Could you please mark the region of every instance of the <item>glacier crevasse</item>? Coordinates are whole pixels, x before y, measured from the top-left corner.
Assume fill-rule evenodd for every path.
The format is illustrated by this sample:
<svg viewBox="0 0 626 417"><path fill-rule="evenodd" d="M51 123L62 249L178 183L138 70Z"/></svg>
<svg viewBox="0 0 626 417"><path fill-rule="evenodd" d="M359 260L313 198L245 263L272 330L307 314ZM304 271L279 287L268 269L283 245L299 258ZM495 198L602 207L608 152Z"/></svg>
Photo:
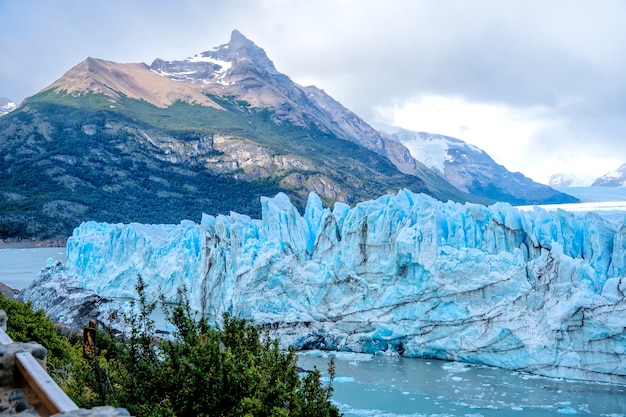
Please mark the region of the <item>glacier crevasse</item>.
<svg viewBox="0 0 626 417"><path fill-rule="evenodd" d="M178 287L187 287L193 308L218 316L225 312L251 319L279 334L283 344L298 348L321 348L456 360L518 370L549 376L626 383L626 225L612 225L593 213L582 216L563 211L521 211L503 202L490 206L441 202L403 189L396 195L389 195L351 207L337 202L332 210L323 207L318 195L311 194L303 217L284 194L262 199L262 219L258 220L234 213L215 216L204 215L200 224L185 221L178 225L158 225L83 223L67 242L67 269L85 288L105 297L133 297L138 273L148 282L148 291L174 301Z"/></svg>

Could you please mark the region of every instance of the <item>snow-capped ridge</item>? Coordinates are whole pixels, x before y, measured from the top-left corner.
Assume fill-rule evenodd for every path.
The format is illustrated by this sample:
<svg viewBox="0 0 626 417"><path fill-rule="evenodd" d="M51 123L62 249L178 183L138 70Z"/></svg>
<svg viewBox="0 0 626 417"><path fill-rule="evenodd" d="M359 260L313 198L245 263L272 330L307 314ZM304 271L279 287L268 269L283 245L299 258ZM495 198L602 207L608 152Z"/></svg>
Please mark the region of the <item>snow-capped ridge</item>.
<svg viewBox="0 0 626 417"><path fill-rule="evenodd" d="M537 183L519 173L513 173L497 163L483 150L459 139L438 134L419 132L398 128L393 130L392 136L408 148L412 156L434 171L459 190L478 196L498 201L504 201L513 204L572 203L578 201L575 197L562 193L542 184Z"/></svg>
<svg viewBox="0 0 626 417"><path fill-rule="evenodd" d="M417 139L420 142L419 145L408 146L411 153L415 158L423 163L428 167L444 175L446 163L454 163L459 157L463 158L463 155L459 156L454 154L453 150L462 148L470 152L487 155L484 151L473 145L456 138L442 135L423 132L413 132L406 130L400 129L393 134L394 137L406 145Z"/></svg>
<svg viewBox="0 0 626 417"><path fill-rule="evenodd" d="M622 164L619 168L604 175L596 179L592 184L592 186L602 186L613 187L626 186L626 164Z"/></svg>
<svg viewBox="0 0 626 417"><path fill-rule="evenodd" d="M272 62L261 48L257 46L235 29L231 35L229 43L215 47L209 50L180 61L165 61L157 58L150 67L152 71L160 75L180 81L186 81L192 83L199 83L206 88L212 83L227 85L233 84L235 80L223 80L233 66L255 65L272 76L278 74Z"/></svg>

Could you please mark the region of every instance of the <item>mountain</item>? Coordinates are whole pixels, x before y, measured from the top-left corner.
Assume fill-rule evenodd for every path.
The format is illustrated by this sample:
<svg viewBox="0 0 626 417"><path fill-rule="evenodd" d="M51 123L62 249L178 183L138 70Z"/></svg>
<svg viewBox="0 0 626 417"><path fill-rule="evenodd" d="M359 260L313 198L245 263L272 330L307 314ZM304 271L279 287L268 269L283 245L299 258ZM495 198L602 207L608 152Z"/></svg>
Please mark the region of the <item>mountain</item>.
<svg viewBox="0 0 626 417"><path fill-rule="evenodd" d="M455 138L436 134L399 129L390 135L408 148L413 157L441 175L448 182L460 190L482 198L506 202L513 204L545 204L578 202L577 198L553 189L548 186L534 182L520 173L513 173L495 162L486 152L475 146Z"/></svg>
<svg viewBox="0 0 626 417"><path fill-rule="evenodd" d="M577 188L578 187L589 187L595 179L593 176L585 175L578 173L556 173L551 175L547 184L556 189L558 188L571 187Z"/></svg>
<svg viewBox="0 0 626 417"><path fill-rule="evenodd" d="M12 102L12 101L5 97L0 97L0 117L12 111L17 107L16 103Z"/></svg>
<svg viewBox="0 0 626 417"><path fill-rule="evenodd" d="M553 187L565 187L576 186L577 179L570 175L561 173L557 173L550 176L548 184Z"/></svg>
<svg viewBox="0 0 626 417"><path fill-rule="evenodd" d="M403 145L374 129L317 87L301 87L277 71L263 50L235 30L228 43L181 61L155 60L150 66L140 63L124 64L89 58L70 69L57 81L23 102L16 110L0 119L0 175L0 239L42 239L69 235L74 227L86 220L117 222L176 223L186 218L197 219L203 212L214 214L232 211L259 217L258 198L283 191L302 209L310 191L318 193L326 204L337 202L353 203L406 188L445 200L489 202L459 191L413 158Z"/></svg>
<svg viewBox="0 0 626 417"><path fill-rule="evenodd" d="M219 318L224 312L251 320L278 335L285 348L338 350L462 361L561 378L585 379L626 384L626 362L623 354L626 344L626 228L622 221L616 227L595 213L580 215L562 210L548 211L538 208L522 211L502 202L488 206L440 201L404 190L353 206L339 203L331 210L323 207L320 198L312 193L302 216L284 194L261 199L262 217L258 221L238 214L203 217L201 224L186 221L178 225L107 224L91 222L82 224L68 241L66 265L51 264L30 287L20 293L21 299L79 330L85 324L78 313L84 311L108 324L111 310L121 309L94 296L118 299L136 298L136 275L143 275L149 299L176 300L178 287L187 288L192 308Z"/></svg>
<svg viewBox="0 0 626 417"><path fill-rule="evenodd" d="M598 178L592 183L592 187L600 186L609 187L613 187L626 186L626 164L622 164L619 168L604 175Z"/></svg>
<svg viewBox="0 0 626 417"><path fill-rule="evenodd" d="M424 166L411 157L407 149L376 130L323 91L314 86L303 87L293 82L285 75L278 72L263 50L235 30L232 34L229 43L182 61L173 61L169 62L157 59L150 66L151 70L172 80L199 87L202 92L222 96L231 96L244 101L254 108L269 108L273 110L272 119L281 123L287 121L297 126L306 127L312 124L321 131L358 144L388 158L402 173L424 176L430 175Z"/></svg>

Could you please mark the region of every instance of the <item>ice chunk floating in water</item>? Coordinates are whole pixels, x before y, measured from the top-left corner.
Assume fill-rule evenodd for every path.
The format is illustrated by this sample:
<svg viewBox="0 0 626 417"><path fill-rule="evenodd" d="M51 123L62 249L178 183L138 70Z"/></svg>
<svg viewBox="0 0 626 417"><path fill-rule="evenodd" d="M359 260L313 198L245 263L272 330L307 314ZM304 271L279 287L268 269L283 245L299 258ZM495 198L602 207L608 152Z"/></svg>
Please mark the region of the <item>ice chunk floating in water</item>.
<svg viewBox="0 0 626 417"><path fill-rule="evenodd" d="M351 207L337 203L332 210L323 207L319 198L311 193L304 215L300 215L284 194L262 199L262 220L236 214L203 217L201 224L185 221L178 225L107 224L90 222L81 225L67 243L67 272L76 276L82 286L106 297L132 297L137 274L142 274L152 292L174 300L177 287L186 285L194 308L219 316L226 311L240 317L250 318L278 332L283 343L299 348L318 348L446 359L490 365L551 376L626 383L626 278L626 226L610 224L594 213L581 216L563 211L550 212L539 209L522 212L507 204L499 203L489 207L473 204L442 203L430 197L405 190ZM45 300L32 300L45 309Z"/></svg>

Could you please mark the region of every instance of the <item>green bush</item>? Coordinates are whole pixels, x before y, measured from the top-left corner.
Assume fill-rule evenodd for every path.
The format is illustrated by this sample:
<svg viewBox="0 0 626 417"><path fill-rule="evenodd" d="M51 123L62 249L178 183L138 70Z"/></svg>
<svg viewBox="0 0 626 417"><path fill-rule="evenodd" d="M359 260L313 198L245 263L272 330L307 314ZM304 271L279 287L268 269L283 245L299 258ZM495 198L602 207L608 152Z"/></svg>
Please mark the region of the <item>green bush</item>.
<svg viewBox="0 0 626 417"><path fill-rule="evenodd" d="M0 294L0 309L5 311L8 316L7 333L14 341L25 342L34 341L41 344L48 350L47 359L48 367L52 373L65 367L72 359L71 352L72 348L67 338L60 334L57 330L53 322L48 318L43 310L33 310L31 302L23 303L15 300L7 298Z"/></svg>
<svg viewBox="0 0 626 417"><path fill-rule="evenodd" d="M140 277L137 287L139 298L137 312L127 317L130 329L126 337L116 338L104 330L98 333L98 356L91 362L84 361L72 371L72 377L65 388L80 406L111 405L125 407L135 416L299 416L303 417L339 416L339 411L330 402L333 386L320 383L320 373L317 369L303 377L297 373L295 352L284 352L279 349L277 341L270 339L268 335L260 335L258 329L248 322L224 314L222 325L213 325L205 318L196 318L190 308L185 290L179 291L179 303L167 309L166 314L175 331L168 338L159 339L150 316L156 305L145 300L144 284ZM332 380L335 371L331 361L329 372Z"/></svg>

